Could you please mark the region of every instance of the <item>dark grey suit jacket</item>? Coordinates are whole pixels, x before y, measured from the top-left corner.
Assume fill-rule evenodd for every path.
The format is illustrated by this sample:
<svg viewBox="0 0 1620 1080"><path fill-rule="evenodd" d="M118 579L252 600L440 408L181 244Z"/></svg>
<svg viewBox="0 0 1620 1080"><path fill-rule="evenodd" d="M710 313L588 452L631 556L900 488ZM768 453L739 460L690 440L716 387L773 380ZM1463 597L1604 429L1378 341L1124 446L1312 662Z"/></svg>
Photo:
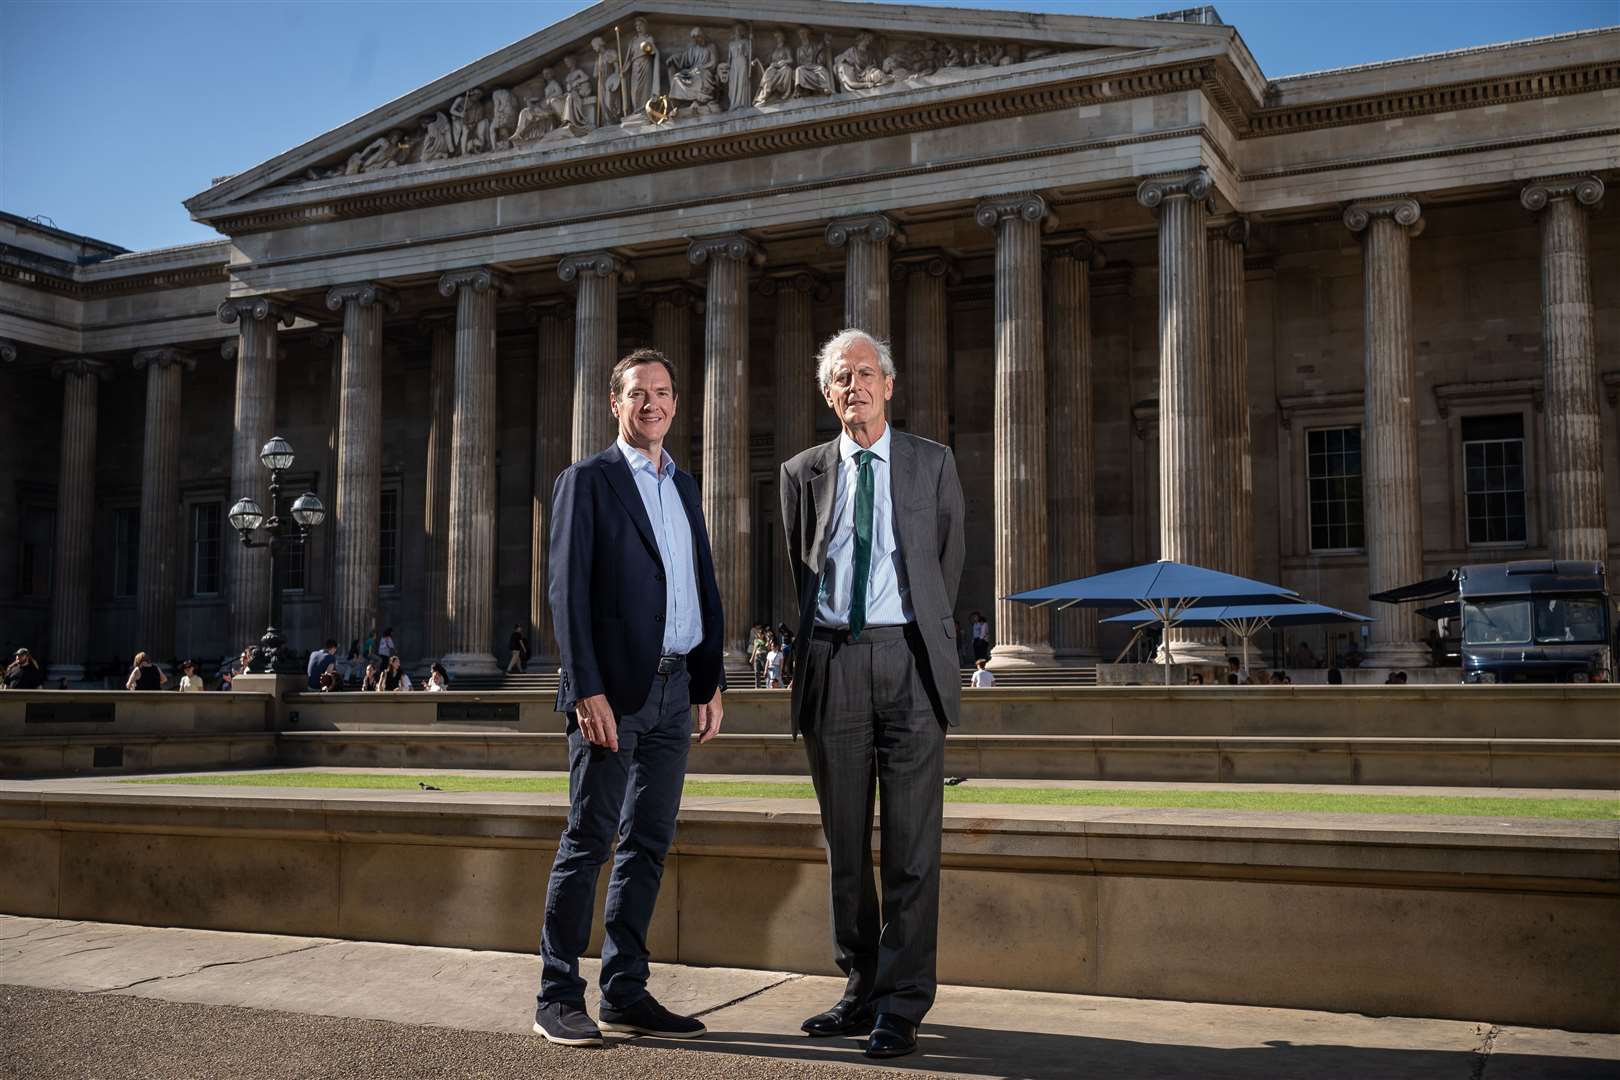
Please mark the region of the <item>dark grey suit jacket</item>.
<svg viewBox="0 0 1620 1080"><path fill-rule="evenodd" d="M935 706L942 723L958 724L961 684L954 634L954 614L964 557L964 500L952 450L941 444L896 430L891 441L890 479L895 528L912 610L926 644ZM801 649L807 652L831 535L839 459L837 438L802 452L782 465L779 486L789 561L800 612L798 631ZM804 728L802 680L795 679L790 706L793 730Z"/></svg>

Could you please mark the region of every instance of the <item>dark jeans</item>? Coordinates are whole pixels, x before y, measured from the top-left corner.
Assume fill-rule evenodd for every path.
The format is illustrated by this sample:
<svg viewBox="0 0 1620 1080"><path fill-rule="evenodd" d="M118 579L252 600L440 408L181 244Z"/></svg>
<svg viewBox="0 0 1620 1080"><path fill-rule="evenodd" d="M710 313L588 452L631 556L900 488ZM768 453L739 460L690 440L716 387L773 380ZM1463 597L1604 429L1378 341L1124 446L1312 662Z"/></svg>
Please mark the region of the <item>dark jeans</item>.
<svg viewBox="0 0 1620 1080"><path fill-rule="evenodd" d="M550 876L541 942L542 974L539 1001L584 1005L585 982L579 975L578 959L588 946L598 877L617 830L618 842L605 905L605 938L602 950L601 984L604 1003L626 1009L645 997L648 972L647 932L659 890L664 860L674 838L692 728L688 675L684 668L655 677L649 698L638 711L618 718L619 752L591 745L582 735L575 714L569 713L567 728L570 752L570 811Z"/></svg>
<svg viewBox="0 0 1620 1080"><path fill-rule="evenodd" d="M872 628L856 643L813 640L801 646L799 679L809 704L804 739L827 842L835 961L846 976L845 1000L874 1002L878 1009L920 1024L935 997L943 790L944 728L927 691L928 671L923 642L914 625L907 628ZM874 884L871 838L875 794L881 801L881 908Z"/></svg>

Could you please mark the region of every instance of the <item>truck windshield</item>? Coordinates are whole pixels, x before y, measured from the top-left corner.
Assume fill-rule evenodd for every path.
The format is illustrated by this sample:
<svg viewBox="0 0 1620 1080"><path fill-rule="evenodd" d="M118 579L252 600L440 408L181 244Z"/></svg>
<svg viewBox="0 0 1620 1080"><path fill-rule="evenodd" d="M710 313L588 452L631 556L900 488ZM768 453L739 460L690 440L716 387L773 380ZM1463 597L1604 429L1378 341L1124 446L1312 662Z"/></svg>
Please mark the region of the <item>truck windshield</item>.
<svg viewBox="0 0 1620 1080"><path fill-rule="evenodd" d="M1533 626L1535 642L1539 644L1602 644L1607 640L1604 601L1597 597L1539 597L1532 599L1491 599L1464 603L1465 641L1470 644L1529 644Z"/></svg>

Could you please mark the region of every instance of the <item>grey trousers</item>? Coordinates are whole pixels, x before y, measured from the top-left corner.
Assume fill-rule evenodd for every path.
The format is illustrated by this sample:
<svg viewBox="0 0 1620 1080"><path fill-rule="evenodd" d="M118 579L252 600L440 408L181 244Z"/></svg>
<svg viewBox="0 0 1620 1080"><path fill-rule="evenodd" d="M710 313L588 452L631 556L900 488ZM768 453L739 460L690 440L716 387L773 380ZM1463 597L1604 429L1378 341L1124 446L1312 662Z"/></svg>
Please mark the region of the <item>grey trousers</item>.
<svg viewBox="0 0 1620 1080"><path fill-rule="evenodd" d="M877 1009L920 1024L935 997L943 791L944 725L927 692L928 672L925 647L915 626L868 628L858 643L828 640L820 630L801 652L798 678L806 681L805 744L828 850L835 961L846 976L845 1000L873 1003ZM871 839L875 793L880 799L882 908L874 883Z"/></svg>

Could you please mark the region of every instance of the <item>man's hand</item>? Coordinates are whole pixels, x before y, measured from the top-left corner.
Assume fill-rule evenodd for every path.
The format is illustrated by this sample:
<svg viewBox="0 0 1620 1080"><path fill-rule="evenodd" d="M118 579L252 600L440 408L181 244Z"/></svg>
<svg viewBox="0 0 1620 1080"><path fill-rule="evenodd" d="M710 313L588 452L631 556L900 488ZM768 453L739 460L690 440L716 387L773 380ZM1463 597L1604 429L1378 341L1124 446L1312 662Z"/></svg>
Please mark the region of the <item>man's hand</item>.
<svg viewBox="0 0 1620 1080"><path fill-rule="evenodd" d="M582 733L591 744L604 747L613 753L619 750L616 719L605 694L597 694L576 701L576 716Z"/></svg>
<svg viewBox="0 0 1620 1080"><path fill-rule="evenodd" d="M697 706L697 726L698 740L700 744L709 742L720 730L723 713L721 692L718 688L710 701Z"/></svg>

